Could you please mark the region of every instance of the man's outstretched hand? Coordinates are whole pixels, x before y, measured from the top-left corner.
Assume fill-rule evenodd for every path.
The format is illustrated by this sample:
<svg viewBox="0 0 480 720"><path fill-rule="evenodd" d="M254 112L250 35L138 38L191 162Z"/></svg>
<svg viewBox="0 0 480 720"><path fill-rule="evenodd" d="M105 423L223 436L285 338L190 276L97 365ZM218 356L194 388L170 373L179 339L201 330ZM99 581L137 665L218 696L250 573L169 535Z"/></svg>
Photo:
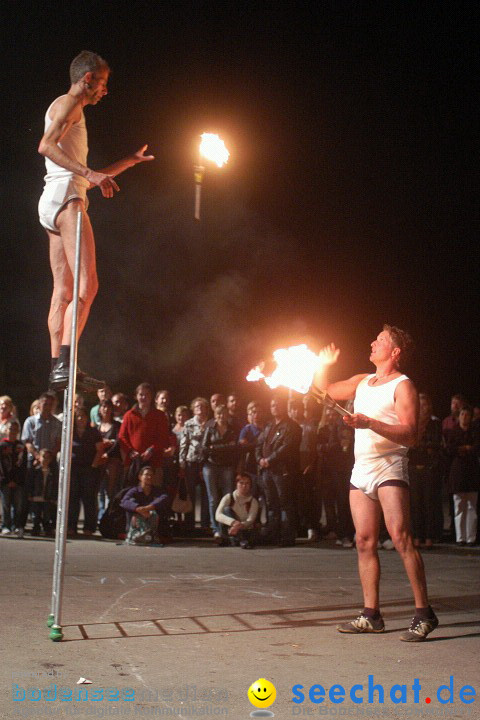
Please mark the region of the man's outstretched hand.
<svg viewBox="0 0 480 720"><path fill-rule="evenodd" d="M142 162L155 160L153 155L144 155L148 147L148 144L147 143L131 156L135 165Z"/></svg>

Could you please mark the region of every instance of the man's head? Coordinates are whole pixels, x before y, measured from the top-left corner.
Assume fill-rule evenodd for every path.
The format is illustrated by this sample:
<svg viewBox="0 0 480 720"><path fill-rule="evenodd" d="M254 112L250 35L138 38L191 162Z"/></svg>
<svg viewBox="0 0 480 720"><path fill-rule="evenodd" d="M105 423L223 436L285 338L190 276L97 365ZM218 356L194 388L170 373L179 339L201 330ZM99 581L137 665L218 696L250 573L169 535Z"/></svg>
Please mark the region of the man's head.
<svg viewBox="0 0 480 720"><path fill-rule="evenodd" d="M45 392L40 395L39 400L39 411L42 417L46 418L52 414L52 410L54 405L54 400L50 392Z"/></svg>
<svg viewBox="0 0 480 720"><path fill-rule="evenodd" d="M123 393L117 393L112 397L112 401L114 409L114 417L122 417L128 409L128 401L127 396Z"/></svg>
<svg viewBox="0 0 480 720"><path fill-rule="evenodd" d="M102 402L105 400L111 400L112 396L112 392L111 388L107 385L103 387L98 389L97 392L97 396L100 404Z"/></svg>
<svg viewBox="0 0 480 720"><path fill-rule="evenodd" d="M279 395L275 395L272 399L270 403L270 410L273 417L276 421L280 421L288 416L288 409L287 400L283 397Z"/></svg>
<svg viewBox="0 0 480 720"><path fill-rule="evenodd" d="M432 413L432 402L430 396L426 393L419 393L419 413L421 418L427 418L431 417Z"/></svg>
<svg viewBox="0 0 480 720"><path fill-rule="evenodd" d="M219 405L224 405L225 403L225 399L223 395L219 393L213 393L210 399L210 406L213 413L215 412L215 408Z"/></svg>
<svg viewBox="0 0 480 720"><path fill-rule="evenodd" d="M97 54L89 51L83 51L74 58L70 66L70 78L72 85L80 86L84 98L87 104L95 104L100 101L103 96L107 94L107 85L110 73L110 69L107 62Z"/></svg>
<svg viewBox="0 0 480 720"><path fill-rule="evenodd" d="M294 421L298 422L303 419L303 404L301 400L297 399L293 399L288 402L288 414Z"/></svg>
<svg viewBox="0 0 480 720"><path fill-rule="evenodd" d="M229 395L228 394L226 404L228 411L230 415L235 415L236 411L237 401L237 396L233 393Z"/></svg>
<svg viewBox="0 0 480 720"><path fill-rule="evenodd" d="M151 385L147 382L143 382L136 387L135 396L139 407L143 409L150 407L153 399L153 389Z"/></svg>
<svg viewBox="0 0 480 720"><path fill-rule="evenodd" d="M248 497L251 496L252 482L251 478L248 474L244 473L239 473L236 478L236 488L239 494L244 497Z"/></svg>
<svg viewBox="0 0 480 720"><path fill-rule="evenodd" d="M164 412L168 410L170 399L170 394L168 390L161 390L156 393L155 400L155 404L156 408Z"/></svg>
<svg viewBox="0 0 480 720"><path fill-rule="evenodd" d="M259 403L255 401L251 401L247 406L247 418L249 423L257 425L262 422L263 418L263 408Z"/></svg>
<svg viewBox="0 0 480 720"><path fill-rule="evenodd" d="M382 331L371 344L372 351L370 357L371 361L378 366L378 364L391 360L398 370L402 369L413 351L413 341L408 333L395 326L385 324Z"/></svg>
<svg viewBox="0 0 480 720"><path fill-rule="evenodd" d="M153 468L149 466L145 466L140 470L139 477L139 483L143 491L146 495L150 494L153 488L154 480L154 472Z"/></svg>

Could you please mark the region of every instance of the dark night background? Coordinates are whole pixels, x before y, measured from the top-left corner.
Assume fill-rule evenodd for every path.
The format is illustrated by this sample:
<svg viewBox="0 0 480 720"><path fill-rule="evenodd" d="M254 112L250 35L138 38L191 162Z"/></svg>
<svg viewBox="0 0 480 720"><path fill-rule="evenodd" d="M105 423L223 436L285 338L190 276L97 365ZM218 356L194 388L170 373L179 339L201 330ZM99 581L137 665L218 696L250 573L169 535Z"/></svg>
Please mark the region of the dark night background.
<svg viewBox="0 0 480 720"><path fill-rule="evenodd" d="M89 166L96 170L147 142L157 161L128 171L118 179L122 191L112 200L104 200L97 189L90 193L90 212L96 235L100 289L78 352L80 365L128 394L141 379L172 390L175 402L187 402L195 395L236 389L246 400L259 392L242 380L250 367L276 347L307 340L315 349L332 340L343 350L336 372L338 377L369 370L369 344L385 321L407 328L417 340L417 355L410 373L420 387L433 393L436 414L447 415L450 393L462 391L474 402L480 401L478 314L479 219L477 43L480 8L478 2L298 2L291 10L275 2L192 2L170 2L8 4L3 135L2 316L1 391L12 395L24 414L31 400L45 387L49 369L49 346L46 323L51 286L46 237L38 222L36 206L43 186L44 160L36 151L46 109L53 99L68 90L68 64L81 49L92 49L107 58L113 70L108 95L97 107L86 107L90 149ZM232 153L229 164L221 171L209 168L203 193L201 225L193 220L193 167L198 136L205 131L218 132Z"/></svg>

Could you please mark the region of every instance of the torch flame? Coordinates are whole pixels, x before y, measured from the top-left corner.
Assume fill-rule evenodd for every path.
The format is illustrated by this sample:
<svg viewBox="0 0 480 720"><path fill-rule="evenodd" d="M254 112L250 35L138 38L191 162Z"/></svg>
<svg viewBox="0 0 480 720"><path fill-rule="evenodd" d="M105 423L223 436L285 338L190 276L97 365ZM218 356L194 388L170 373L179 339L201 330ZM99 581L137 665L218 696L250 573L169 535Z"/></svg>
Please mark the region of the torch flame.
<svg viewBox="0 0 480 720"><path fill-rule="evenodd" d="M200 151L200 155L213 162L220 168L227 162L230 154L225 146L224 141L220 139L218 135L210 133L203 133L201 136Z"/></svg>
<svg viewBox="0 0 480 720"><path fill-rule="evenodd" d="M252 369L247 376L247 381L256 381L263 379L270 388L274 389L280 386L284 386L303 394L308 392L312 384L315 372L318 370L322 363L321 354L317 355L304 344L276 350L273 354L277 366L270 376L265 376L262 371L262 366L258 366Z"/></svg>

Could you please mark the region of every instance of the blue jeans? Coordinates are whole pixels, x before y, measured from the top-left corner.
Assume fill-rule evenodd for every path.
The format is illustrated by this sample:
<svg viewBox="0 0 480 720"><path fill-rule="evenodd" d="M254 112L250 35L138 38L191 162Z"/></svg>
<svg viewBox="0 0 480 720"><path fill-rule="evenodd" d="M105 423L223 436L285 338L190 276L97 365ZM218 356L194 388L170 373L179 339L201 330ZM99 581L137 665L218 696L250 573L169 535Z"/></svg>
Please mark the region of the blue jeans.
<svg viewBox="0 0 480 720"><path fill-rule="evenodd" d="M206 463L203 467L203 474L208 496L211 526L214 532L220 533L220 527L215 518L215 513L221 499L226 493L232 493L234 489L235 473L235 468L230 466L222 466Z"/></svg>

